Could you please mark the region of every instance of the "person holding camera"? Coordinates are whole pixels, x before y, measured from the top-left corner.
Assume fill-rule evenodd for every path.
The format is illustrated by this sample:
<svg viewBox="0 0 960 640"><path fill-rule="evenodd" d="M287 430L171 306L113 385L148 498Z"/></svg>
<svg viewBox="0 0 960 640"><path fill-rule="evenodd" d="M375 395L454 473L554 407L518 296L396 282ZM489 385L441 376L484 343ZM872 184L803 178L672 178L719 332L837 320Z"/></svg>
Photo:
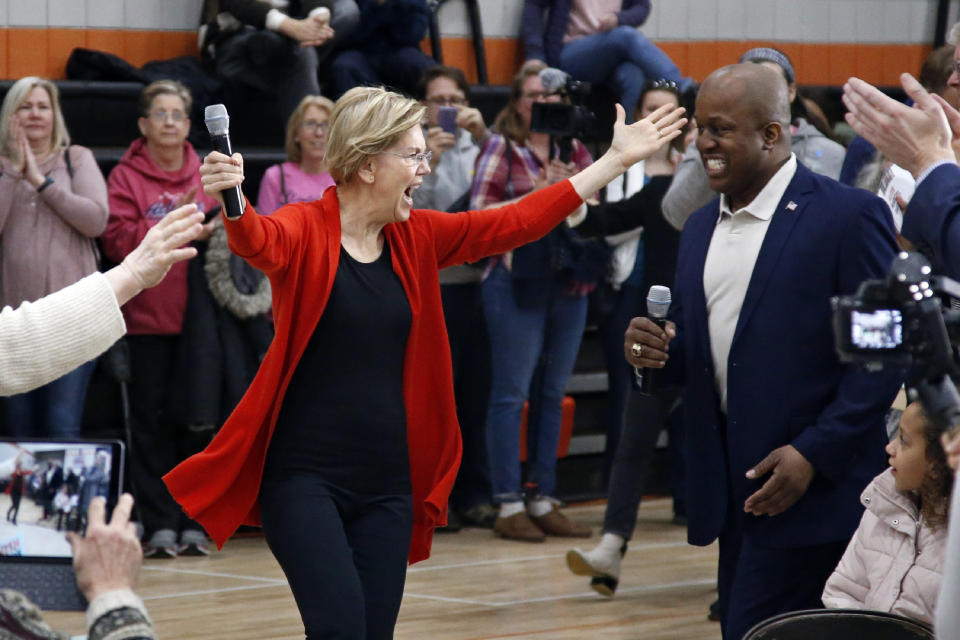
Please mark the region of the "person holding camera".
<svg viewBox="0 0 960 640"><path fill-rule="evenodd" d="M840 361L834 343L831 296L853 293L864 280L884 277L897 251L891 217L883 201L866 191L850 188L805 168L791 151L788 87L781 72L748 62L715 70L703 83L696 101L697 141L711 187L722 196L694 213L683 227L670 319L664 330L643 316L632 320L624 338L625 359L634 367L663 368L661 382L685 385L688 540L704 546L719 538L719 607L724 639L739 638L756 623L778 613L819 606L822 590L859 521L858 497L869 481L884 467L885 416L903 380L900 371L872 373Z"/></svg>
<svg viewBox="0 0 960 640"><path fill-rule="evenodd" d="M281 121L287 123L303 96L320 94L318 70L336 47L356 29L360 22L360 12L355 0L204 0L200 31L200 50L205 60L211 63L220 78L246 85L276 96Z"/></svg>
<svg viewBox="0 0 960 640"><path fill-rule="evenodd" d="M481 289L492 351L492 387L487 416L487 442L494 502L499 504L499 514L494 524L494 533L508 539L539 542L547 535L589 537L590 529L568 519L556 507L555 498L557 452L561 426L563 394L574 366L586 320L588 285L573 278L556 257L572 230L560 228L546 237L492 259ZM546 94L539 73L547 65L535 59L524 64L514 79L509 100L498 116L478 159L471 197L471 208L487 208L566 179L592 164L592 159L581 141L574 139L569 163L560 160L548 134L531 132L532 113L536 104L561 101L559 96ZM520 439L524 403L529 399L528 433L536 435L535 447L531 445L526 482L521 478Z"/></svg>

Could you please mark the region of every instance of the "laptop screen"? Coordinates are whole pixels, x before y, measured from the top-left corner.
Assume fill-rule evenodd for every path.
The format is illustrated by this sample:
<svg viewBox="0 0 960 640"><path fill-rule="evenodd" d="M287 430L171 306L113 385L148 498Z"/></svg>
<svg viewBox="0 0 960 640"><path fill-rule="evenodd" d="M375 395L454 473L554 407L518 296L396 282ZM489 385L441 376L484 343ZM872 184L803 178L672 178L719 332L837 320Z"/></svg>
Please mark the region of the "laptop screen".
<svg viewBox="0 0 960 640"><path fill-rule="evenodd" d="M71 550L65 534L69 531L84 533L87 508L93 496L106 497L109 509L116 503L122 481L123 447L119 441L76 440L64 441L42 440L22 440L3 438L0 442L0 515L6 516L0 520L0 555L5 557L62 559L71 557Z"/></svg>

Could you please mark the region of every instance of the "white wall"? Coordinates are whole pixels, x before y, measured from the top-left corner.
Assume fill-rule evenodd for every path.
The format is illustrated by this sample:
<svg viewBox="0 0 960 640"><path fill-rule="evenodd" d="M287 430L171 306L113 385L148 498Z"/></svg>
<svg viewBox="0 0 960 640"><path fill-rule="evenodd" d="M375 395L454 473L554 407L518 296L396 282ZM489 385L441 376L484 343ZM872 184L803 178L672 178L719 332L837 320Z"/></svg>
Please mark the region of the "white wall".
<svg viewBox="0 0 960 640"><path fill-rule="evenodd" d="M866 43L926 43L932 41L937 0L654 0L652 13L644 29L647 35L656 40L736 40L771 39L784 41ZM0 0L0 26L158 29L169 30L194 30L198 22L203 0ZM522 0L478 0L485 36L510 38L519 35ZM448 0L439 11L441 35L466 37L470 34L464 0Z"/></svg>

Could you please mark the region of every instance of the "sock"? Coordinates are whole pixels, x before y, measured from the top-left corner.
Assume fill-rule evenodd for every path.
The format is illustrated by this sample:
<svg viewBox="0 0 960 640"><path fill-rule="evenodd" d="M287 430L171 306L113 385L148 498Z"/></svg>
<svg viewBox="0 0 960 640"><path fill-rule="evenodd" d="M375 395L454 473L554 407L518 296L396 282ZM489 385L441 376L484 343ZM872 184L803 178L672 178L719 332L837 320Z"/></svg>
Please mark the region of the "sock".
<svg viewBox="0 0 960 640"><path fill-rule="evenodd" d="M548 497L541 497L533 500L529 503L528 508L531 515L536 517L540 517L550 512L554 507L553 503Z"/></svg>
<svg viewBox="0 0 960 640"><path fill-rule="evenodd" d="M499 513L499 517L506 518L524 511L524 505L522 501L516 500L518 501L501 502Z"/></svg>
<svg viewBox="0 0 960 640"><path fill-rule="evenodd" d="M597 546L597 549L602 549L619 553L625 541L623 537L617 534L606 532L602 536L600 541Z"/></svg>

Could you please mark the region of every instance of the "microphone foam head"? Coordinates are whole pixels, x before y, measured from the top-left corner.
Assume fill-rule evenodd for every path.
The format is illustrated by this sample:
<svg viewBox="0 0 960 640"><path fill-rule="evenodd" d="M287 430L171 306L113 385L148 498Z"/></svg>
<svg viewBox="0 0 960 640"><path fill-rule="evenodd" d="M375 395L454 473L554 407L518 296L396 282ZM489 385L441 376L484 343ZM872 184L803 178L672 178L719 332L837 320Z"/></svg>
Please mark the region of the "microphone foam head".
<svg viewBox="0 0 960 640"><path fill-rule="evenodd" d="M668 287L659 285L652 285L648 293L647 304L648 315L658 318L665 318L669 309L671 302L671 292Z"/></svg>
<svg viewBox="0 0 960 640"><path fill-rule="evenodd" d="M541 70L538 74L540 80L546 93L552 94L557 92L566 87L567 74L559 69L548 67Z"/></svg>
<svg viewBox="0 0 960 640"><path fill-rule="evenodd" d="M229 117L225 105L221 104L215 104L206 106L204 114L205 118L205 124L211 136L226 135L229 130Z"/></svg>

